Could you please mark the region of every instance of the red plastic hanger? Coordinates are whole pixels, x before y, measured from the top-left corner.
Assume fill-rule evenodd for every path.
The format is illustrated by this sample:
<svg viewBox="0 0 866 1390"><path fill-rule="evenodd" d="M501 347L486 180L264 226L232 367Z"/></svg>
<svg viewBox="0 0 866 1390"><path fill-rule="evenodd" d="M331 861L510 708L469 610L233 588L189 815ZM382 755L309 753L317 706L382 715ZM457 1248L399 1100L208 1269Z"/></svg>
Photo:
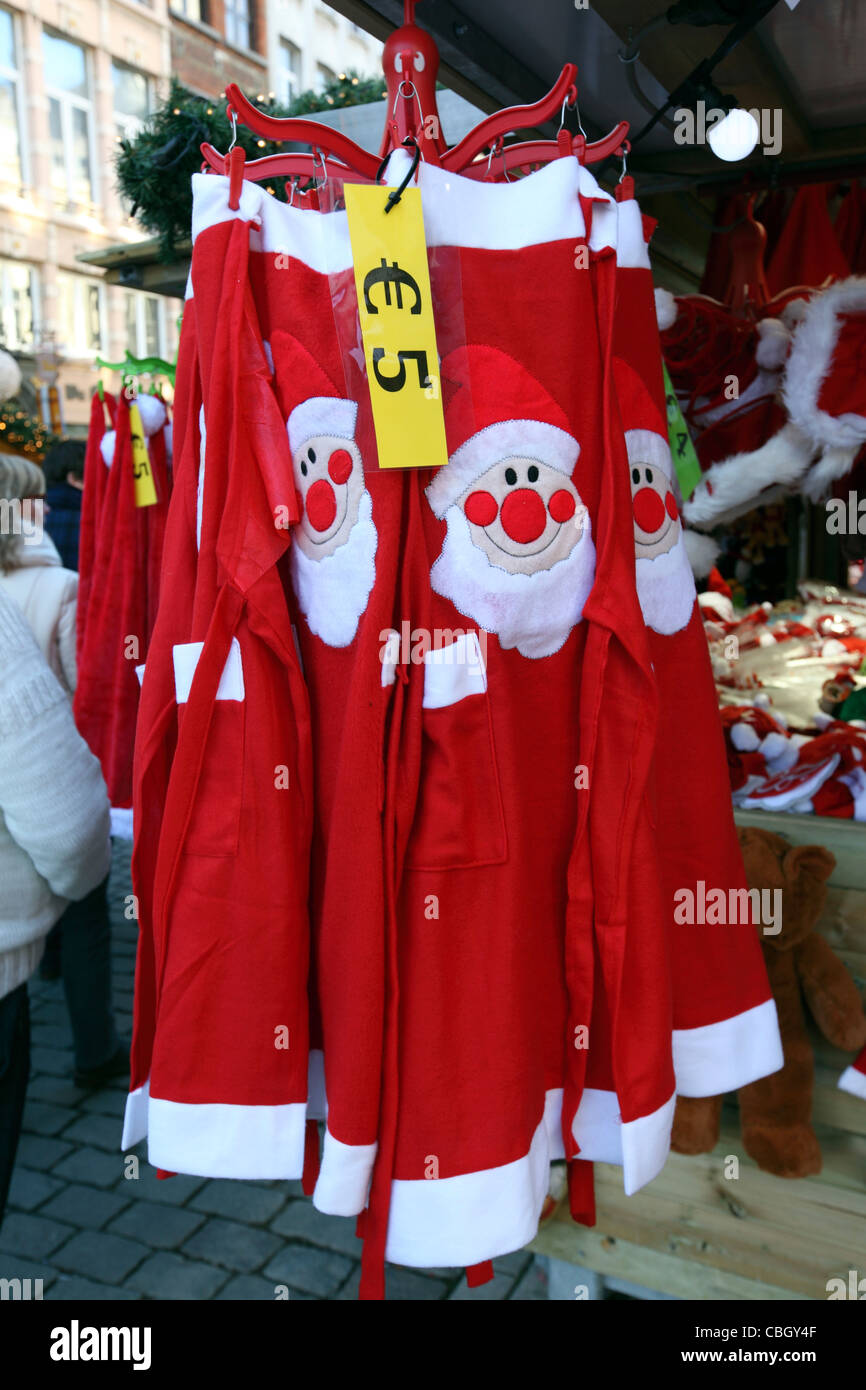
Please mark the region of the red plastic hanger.
<svg viewBox="0 0 866 1390"><path fill-rule="evenodd" d="M436 79L440 61L438 49L432 36L414 23L416 0L404 0L404 23L390 35L384 46L382 58L388 101L388 114L379 153L381 159L411 136L415 138L421 150L421 158L432 164L439 164L447 149L436 102Z"/></svg>
<svg viewBox="0 0 866 1390"><path fill-rule="evenodd" d="M488 175L488 168L495 170L495 177L500 178L517 169L527 170L533 166L546 164L563 154L574 154L581 164L589 165L600 162L615 154L619 155L628 142L629 122L621 121L609 134L598 141L587 144L582 134L573 136L568 132L559 132L566 135L565 148L558 136L556 141L533 141L500 146L494 150L488 161L480 160L462 171L465 176L476 179L485 179Z"/></svg>
<svg viewBox="0 0 866 1390"><path fill-rule="evenodd" d="M235 127L238 122L269 141L303 143L314 150L282 153L248 161L232 150L225 157L207 142L200 147L206 165L220 174L234 172L231 203L236 204L239 179L257 180L285 175L310 180L321 170L328 178L377 183L382 159L409 139L416 141L422 159L476 179L508 177L508 171L547 163L570 153L586 164L600 162L625 144L629 124L621 121L605 138L589 144L582 130L575 136L561 128L556 140L504 144L505 134L545 123L560 108L577 105L576 64L566 64L552 89L539 102L506 108L484 119L451 150L446 147L436 102L436 75L440 58L433 38L414 23L415 0L404 0L404 24L392 34L384 46L383 62L390 109L378 158L332 127L306 118L274 118L258 110L232 82L225 87L229 115ZM299 205L318 205L315 196L299 195ZM486 162L480 157L486 149L492 151ZM495 153L496 172L490 168Z"/></svg>

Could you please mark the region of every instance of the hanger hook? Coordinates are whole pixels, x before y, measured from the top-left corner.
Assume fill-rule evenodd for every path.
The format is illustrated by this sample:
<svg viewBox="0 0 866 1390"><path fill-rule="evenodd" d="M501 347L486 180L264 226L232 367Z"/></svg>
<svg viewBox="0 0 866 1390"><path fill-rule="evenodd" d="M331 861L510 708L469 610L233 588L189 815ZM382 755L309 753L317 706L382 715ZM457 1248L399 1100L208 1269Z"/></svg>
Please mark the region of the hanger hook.
<svg viewBox="0 0 866 1390"><path fill-rule="evenodd" d="M580 114L576 88L572 87L567 93L563 101L561 110L560 131L565 128L565 114L567 106L573 106L576 116L578 130L583 136L586 141L588 138L582 124Z"/></svg>
<svg viewBox="0 0 866 1390"><path fill-rule="evenodd" d="M620 177L618 181L621 184L627 175L627 155L630 151L630 142L625 140L617 152L621 155L622 163L622 169Z"/></svg>
<svg viewBox="0 0 866 1390"><path fill-rule="evenodd" d="M313 147L313 157L314 175L317 161L321 161L322 173L322 180L321 185L316 181L316 192L322 191L326 187L328 180L328 174L325 159L322 153L317 147Z"/></svg>
<svg viewBox="0 0 866 1390"><path fill-rule="evenodd" d="M231 140L226 153L230 153L237 143L237 112L231 107L229 107L228 114L230 119L232 132Z"/></svg>
<svg viewBox="0 0 866 1390"><path fill-rule="evenodd" d="M401 95L404 99L410 99L413 95L417 106L420 123L420 127L423 129L425 118L418 91L414 83L409 79L403 78L398 85L392 110L392 120L396 112L397 103ZM404 87L409 89L404 92ZM423 158L423 152L420 157Z"/></svg>

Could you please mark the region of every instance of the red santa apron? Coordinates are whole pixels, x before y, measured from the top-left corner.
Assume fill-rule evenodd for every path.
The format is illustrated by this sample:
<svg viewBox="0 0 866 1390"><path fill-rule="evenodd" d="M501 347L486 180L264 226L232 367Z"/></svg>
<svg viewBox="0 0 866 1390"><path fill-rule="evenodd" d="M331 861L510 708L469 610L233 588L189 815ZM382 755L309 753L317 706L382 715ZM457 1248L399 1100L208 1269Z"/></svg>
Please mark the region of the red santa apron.
<svg viewBox="0 0 866 1390"><path fill-rule="evenodd" d="M729 895L747 887L730 801L727 759L707 646L683 538L667 435L661 359L651 275L639 208L632 198L618 203L619 225L614 369L625 436L633 515L637 591L646 622L659 701L659 724L653 776L653 798L663 886L670 929L674 1011L674 1060L678 1093L689 1096L725 1093L780 1068L783 1061L773 1001L757 936L750 921L686 923L672 910L678 890L699 893L698 882Z"/></svg>
<svg viewBox="0 0 866 1390"><path fill-rule="evenodd" d="M248 277L250 222L228 212L226 219L196 230L191 280L194 295L185 312L178 392L185 413L163 567L163 600L144 675L136 750L134 884L138 897L141 929L131 1081L123 1144L148 1136L149 1159L165 1170L233 1177L300 1177L304 1166L308 1055L307 977L309 948L307 897L312 804L309 709L278 569L297 510L286 435L255 313Z"/></svg>

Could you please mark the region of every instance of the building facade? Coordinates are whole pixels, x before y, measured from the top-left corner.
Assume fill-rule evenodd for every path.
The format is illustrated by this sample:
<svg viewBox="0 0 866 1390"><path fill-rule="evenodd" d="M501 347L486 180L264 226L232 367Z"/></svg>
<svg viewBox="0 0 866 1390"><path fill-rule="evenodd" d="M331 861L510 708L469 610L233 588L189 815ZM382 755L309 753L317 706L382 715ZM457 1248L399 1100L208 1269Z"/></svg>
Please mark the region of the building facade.
<svg viewBox="0 0 866 1390"><path fill-rule="evenodd" d="M347 68L355 68L364 75L379 74L382 44L319 0L171 0L171 65L181 82L204 97L217 98L229 81L237 82L247 95L271 94L286 105L303 90L317 90Z"/></svg>
<svg viewBox="0 0 866 1390"><path fill-rule="evenodd" d="M18 358L26 379L57 380L64 428L75 433L85 428L96 372L95 357L119 362L128 348L134 355L174 358L181 301L106 283L77 259L79 255L143 238L116 188L113 164L118 139L133 132L167 90L171 73L200 94L218 99L227 81L237 80L250 96L272 91L284 100L351 66L370 74L378 71L382 45L315 0L135 0L0 0L0 344Z"/></svg>
<svg viewBox="0 0 866 1390"><path fill-rule="evenodd" d="M96 375L95 357L120 361L127 346L134 354L171 356L175 350L177 305L154 296L102 284L99 276L85 272L76 257L82 252L142 238L117 192L112 164L118 138L135 130L167 86L170 58L170 23L165 0L31 0L27 7L3 1L0 15L0 344L19 359L26 378L57 375L63 426L74 430L84 424Z"/></svg>

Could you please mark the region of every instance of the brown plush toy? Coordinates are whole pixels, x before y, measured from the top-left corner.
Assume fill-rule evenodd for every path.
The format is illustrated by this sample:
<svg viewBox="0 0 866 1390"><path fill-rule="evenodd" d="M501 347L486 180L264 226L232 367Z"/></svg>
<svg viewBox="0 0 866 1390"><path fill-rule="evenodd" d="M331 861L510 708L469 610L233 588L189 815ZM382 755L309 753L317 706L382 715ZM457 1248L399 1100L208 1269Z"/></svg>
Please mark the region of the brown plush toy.
<svg viewBox="0 0 866 1390"><path fill-rule="evenodd" d="M751 827L738 830L749 888L782 890L781 932L770 936L758 929L779 1020L785 1060L782 1070L740 1089L739 1096L743 1146L760 1168L783 1177L796 1178L820 1172L822 1164L819 1142L811 1124L814 1060L800 997L804 995L814 1020L826 1038L840 1049L854 1051L866 1043L866 1019L855 983L828 943L813 930L826 900L826 882L835 867L835 857L821 846L790 846L781 836ZM677 1098L671 1146L679 1153L694 1154L712 1151L718 1141L722 1097Z"/></svg>

